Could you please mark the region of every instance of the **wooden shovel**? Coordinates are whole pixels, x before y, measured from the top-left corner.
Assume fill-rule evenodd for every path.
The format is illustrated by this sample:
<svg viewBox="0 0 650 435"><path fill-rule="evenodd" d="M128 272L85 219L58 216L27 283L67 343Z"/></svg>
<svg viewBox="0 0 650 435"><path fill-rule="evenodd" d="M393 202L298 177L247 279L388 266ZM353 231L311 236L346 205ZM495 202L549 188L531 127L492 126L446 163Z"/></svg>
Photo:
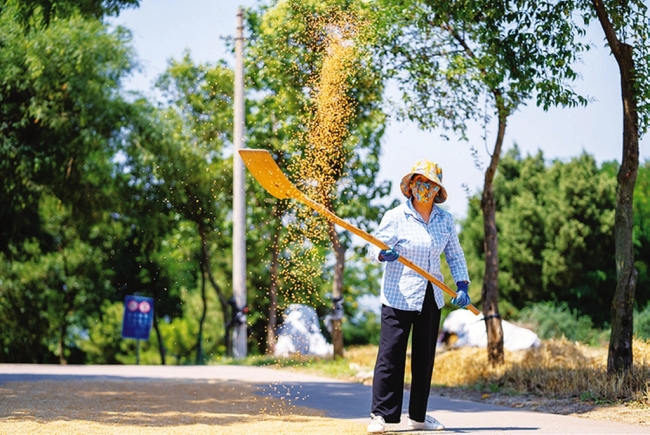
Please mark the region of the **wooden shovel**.
<svg viewBox="0 0 650 435"><path fill-rule="evenodd" d="M238 151L242 159L256 180L273 196L280 199L285 199L289 198L297 200L320 213L333 222L381 249L391 249L388 245L364 231L358 228L337 216L323 205L312 200L295 187L277 165L268 151L261 149L243 149ZM414 263L400 255L398 261L420 274L452 297L456 297L456 293L442 282ZM477 308L469 304L466 308L476 315L480 314Z"/></svg>

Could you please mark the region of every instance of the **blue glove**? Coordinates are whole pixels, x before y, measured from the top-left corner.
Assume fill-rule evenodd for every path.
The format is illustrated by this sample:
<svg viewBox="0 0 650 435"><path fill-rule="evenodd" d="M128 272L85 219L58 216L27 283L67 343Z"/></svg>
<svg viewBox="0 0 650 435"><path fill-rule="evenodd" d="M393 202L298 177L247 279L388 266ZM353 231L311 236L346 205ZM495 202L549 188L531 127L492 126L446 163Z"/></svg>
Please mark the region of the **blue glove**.
<svg viewBox="0 0 650 435"><path fill-rule="evenodd" d="M467 282L462 281L457 283L457 296L451 299L451 303L460 307L463 308L471 304L470 298L467 292L468 286Z"/></svg>
<svg viewBox="0 0 650 435"><path fill-rule="evenodd" d="M379 253L379 260L382 261L392 262L398 259L399 257L399 253L392 248L385 250L381 250Z"/></svg>

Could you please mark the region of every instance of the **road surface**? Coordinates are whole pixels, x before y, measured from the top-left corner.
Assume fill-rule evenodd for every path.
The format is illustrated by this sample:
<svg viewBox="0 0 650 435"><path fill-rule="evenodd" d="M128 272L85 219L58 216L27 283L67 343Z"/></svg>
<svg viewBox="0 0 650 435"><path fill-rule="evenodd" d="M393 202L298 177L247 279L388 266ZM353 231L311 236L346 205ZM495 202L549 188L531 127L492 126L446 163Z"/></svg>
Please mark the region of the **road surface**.
<svg viewBox="0 0 650 435"><path fill-rule="evenodd" d="M13 382L66 381L91 381L132 380L135 389L139 383L154 380L185 380L194 382L198 380L223 381L254 386L257 395L285 398L297 405L324 411L328 417L364 424L368 423L371 392L368 386L282 369L231 365L217 366L79 366L8 364L0 364L0 385ZM648 427L522 410L436 396L432 396L429 401L429 413L445 424L449 433L490 435L495 434L515 435L520 434L532 435L543 434L649 434ZM399 433L405 431L405 424L388 425L389 431Z"/></svg>

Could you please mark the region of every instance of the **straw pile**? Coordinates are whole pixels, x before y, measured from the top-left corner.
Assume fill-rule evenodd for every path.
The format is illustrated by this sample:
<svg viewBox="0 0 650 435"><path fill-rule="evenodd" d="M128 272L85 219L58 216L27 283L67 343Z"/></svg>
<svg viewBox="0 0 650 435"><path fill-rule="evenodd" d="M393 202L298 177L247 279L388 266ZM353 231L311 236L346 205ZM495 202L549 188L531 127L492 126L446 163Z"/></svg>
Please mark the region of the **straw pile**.
<svg viewBox="0 0 650 435"><path fill-rule="evenodd" d="M634 343L634 369L625 376L610 376L606 375L607 359L607 348L594 348L563 339L545 340L539 348L516 352L505 351L505 365L494 369L488 362L485 349L468 347L437 352L433 380L434 386L466 389L487 394L498 392L509 394L532 395L554 399L564 398L599 404L633 403L650 411L650 342L636 339ZM376 356L376 346L366 346L348 350L345 358L361 372L372 370ZM410 362L407 358L406 379L410 381Z"/></svg>

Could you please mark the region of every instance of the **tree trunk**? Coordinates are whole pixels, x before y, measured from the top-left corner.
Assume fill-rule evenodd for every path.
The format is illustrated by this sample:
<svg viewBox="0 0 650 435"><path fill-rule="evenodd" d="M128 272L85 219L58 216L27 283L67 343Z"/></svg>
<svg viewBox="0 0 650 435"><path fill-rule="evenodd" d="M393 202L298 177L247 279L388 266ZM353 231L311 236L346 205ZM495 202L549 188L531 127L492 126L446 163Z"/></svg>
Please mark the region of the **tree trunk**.
<svg viewBox="0 0 650 435"><path fill-rule="evenodd" d="M277 202L273 215L276 223L272 240L272 255L270 267L269 307L268 321L267 326L267 345L266 354L274 355L277 339L276 335L277 323L277 306L278 284L279 241L280 234L282 225L281 221L281 217L284 211L284 207Z"/></svg>
<svg viewBox="0 0 650 435"><path fill-rule="evenodd" d="M498 132L489 166L485 173L481 207L483 215L484 233L485 268L482 291L482 305L487 334L488 361L493 366L504 364L503 337L503 330L498 305L498 247L496 217L496 207L493 189L493 181L497 170L506 129L506 122L509 112L505 105L501 90L497 89L491 89L494 96L498 122ZM446 28L463 48L467 56L471 58L477 58L464 37L451 26L446 26ZM482 74L486 74L485 70L481 70Z"/></svg>
<svg viewBox="0 0 650 435"><path fill-rule="evenodd" d="M150 258L150 253L154 251L154 247L152 242L150 242L143 251L146 263L146 267L151 279L149 282L150 293L154 299L153 322L153 326L157 337L159 354L161 358L161 365L166 365L166 354L162 334L159 327L158 317L156 313L156 309L157 303L160 299L158 289L158 283L154 273L154 263Z"/></svg>
<svg viewBox="0 0 650 435"><path fill-rule="evenodd" d="M498 305L498 247L496 217L496 206L494 198L493 183L500 157L506 126L507 113L500 91L494 92L498 114L498 132L490 164L485 173L483 193L481 203L484 225L484 235L485 269L482 292L482 307L487 333L488 362L493 366L504 364L503 332Z"/></svg>
<svg viewBox="0 0 650 435"><path fill-rule="evenodd" d="M65 319L65 314L63 318L59 333L59 341L58 345L59 351L59 365L66 365L67 363L64 352L65 352L65 336L67 333L67 327Z"/></svg>
<svg viewBox="0 0 650 435"><path fill-rule="evenodd" d="M617 275L617 284L612 306L612 328L610 338L607 373L619 373L631 369L633 364L633 313L636 285L638 273L634 266L633 228L634 224L633 213L633 196L637 173L639 152L638 145L638 130L636 106L633 96L632 79L629 77L633 68L630 48L629 53L630 66L626 77L622 77L624 115L623 152L622 162L617 177L618 184L617 189L614 232L615 238L615 255Z"/></svg>
<svg viewBox="0 0 650 435"><path fill-rule="evenodd" d="M159 327L158 317L156 314L154 308L153 322L153 326L157 336L158 342L158 348L161 359L161 365L166 365L166 354L162 334Z"/></svg>
<svg viewBox="0 0 650 435"><path fill-rule="evenodd" d="M211 271L210 260L210 256L208 246L207 237L204 224L201 221L197 222L199 235L201 240L202 264L202 268L207 276L210 283L217 294L222 310L224 322L224 327L229 323L228 302L220 286L216 282Z"/></svg>
<svg viewBox="0 0 650 435"><path fill-rule="evenodd" d="M633 225L633 196L639 164L639 140L637 98L635 94L635 79L633 53L633 47L619 40L602 0L591 0L613 54L618 64L621 77L621 86L623 109L623 149L621 166L617 175L617 188L614 235L615 239L615 256L617 275L617 284L611 309L612 325L608 354L607 374L626 372L633 367L633 309L638 273L634 266Z"/></svg>
<svg viewBox="0 0 650 435"><path fill-rule="evenodd" d="M73 311L73 306L74 296L72 295L73 289L64 281L63 285L64 289L63 308L61 315L59 334L59 340L58 344L59 350L59 364L66 365L67 361L65 357L65 337L67 334L67 315ZM63 261L64 272L66 279L70 276L67 260L63 247L59 244L58 248Z"/></svg>
<svg viewBox="0 0 650 435"><path fill-rule="evenodd" d="M334 357L343 357L343 352L344 342L342 329L343 309L343 286L344 280L345 258L346 247L340 243L340 239L333 223L329 221L328 230L330 239L332 243L336 261L335 260L332 294L332 311L331 315L332 321L332 333L333 353Z"/></svg>
<svg viewBox="0 0 650 435"><path fill-rule="evenodd" d="M199 330L197 336L197 338L196 349L197 347L195 364L204 364L204 358L202 345L204 325L207 313L206 283L206 275L205 270L202 264L200 265L201 275L201 289L202 309L202 313L199 324Z"/></svg>

